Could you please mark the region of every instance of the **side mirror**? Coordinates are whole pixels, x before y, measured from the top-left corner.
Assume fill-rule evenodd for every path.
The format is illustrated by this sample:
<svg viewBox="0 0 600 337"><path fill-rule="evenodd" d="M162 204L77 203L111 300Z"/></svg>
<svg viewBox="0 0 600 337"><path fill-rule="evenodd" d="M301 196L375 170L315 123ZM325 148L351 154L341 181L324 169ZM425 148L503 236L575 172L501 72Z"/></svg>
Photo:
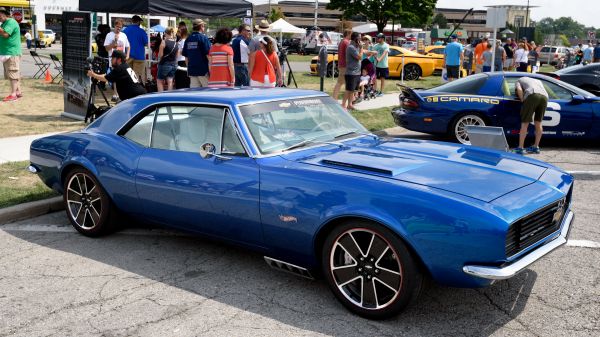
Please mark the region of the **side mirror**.
<svg viewBox="0 0 600 337"><path fill-rule="evenodd" d="M586 100L584 96L580 95L575 95L573 96L572 97L572 102L577 103L581 103L585 101Z"/></svg>
<svg viewBox="0 0 600 337"><path fill-rule="evenodd" d="M204 159L208 159L212 157L215 157L221 160L231 160L231 158L216 154L216 148L214 144L210 143L205 143L201 145L199 152L200 156Z"/></svg>

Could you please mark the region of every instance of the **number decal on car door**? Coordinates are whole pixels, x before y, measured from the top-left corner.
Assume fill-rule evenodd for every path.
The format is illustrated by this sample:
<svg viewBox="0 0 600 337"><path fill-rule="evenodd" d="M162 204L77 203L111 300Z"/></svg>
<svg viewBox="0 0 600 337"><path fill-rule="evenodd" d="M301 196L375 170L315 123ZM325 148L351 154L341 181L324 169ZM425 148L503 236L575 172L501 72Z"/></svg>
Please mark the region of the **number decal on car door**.
<svg viewBox="0 0 600 337"><path fill-rule="evenodd" d="M561 108L560 104L559 104L555 102L548 102L546 111L542 122L542 126L551 127L555 127L559 125L561 118L560 112ZM552 108L549 111L548 108Z"/></svg>

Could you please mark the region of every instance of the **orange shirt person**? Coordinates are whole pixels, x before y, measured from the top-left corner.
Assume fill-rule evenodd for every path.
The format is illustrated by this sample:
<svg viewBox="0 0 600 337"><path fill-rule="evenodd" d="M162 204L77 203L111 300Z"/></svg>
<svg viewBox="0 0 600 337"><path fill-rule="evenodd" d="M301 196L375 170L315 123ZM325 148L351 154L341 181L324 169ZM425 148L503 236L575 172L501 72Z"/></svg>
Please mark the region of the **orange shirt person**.
<svg viewBox="0 0 600 337"><path fill-rule="evenodd" d="M208 87L230 87L234 85L235 75L233 57L233 49L229 44L232 39L232 32L226 28L220 28L215 35L215 42L211 47L207 56L209 68L209 72Z"/></svg>
<svg viewBox="0 0 600 337"><path fill-rule="evenodd" d="M254 63L250 77L250 86L255 87L275 87L278 83L280 86L283 82L282 77L282 72L277 53L274 52L274 42L267 36L260 39L260 49L256 53Z"/></svg>
<svg viewBox="0 0 600 337"><path fill-rule="evenodd" d="M474 51L475 55L476 67L476 73L481 73L483 68L483 54L487 49L488 44L488 40L487 38L483 38L481 42L477 44Z"/></svg>

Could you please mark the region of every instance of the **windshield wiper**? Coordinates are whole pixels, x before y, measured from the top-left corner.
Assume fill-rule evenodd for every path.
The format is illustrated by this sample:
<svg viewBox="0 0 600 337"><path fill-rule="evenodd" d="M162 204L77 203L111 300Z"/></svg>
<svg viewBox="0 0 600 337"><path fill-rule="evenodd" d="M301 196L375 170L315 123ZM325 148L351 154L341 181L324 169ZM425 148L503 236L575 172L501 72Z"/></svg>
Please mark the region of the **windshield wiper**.
<svg viewBox="0 0 600 337"><path fill-rule="evenodd" d="M371 133L367 133L358 131L352 131L348 132L335 136L334 139L338 139L352 134L357 134L365 136L373 137L376 140L380 139L379 138L378 136Z"/></svg>
<svg viewBox="0 0 600 337"><path fill-rule="evenodd" d="M344 145L336 142L322 141L317 141L316 139L320 138L322 136L318 137L307 139L304 140L288 147L281 150L281 152L283 152L291 150L298 148L303 147L311 143L315 143L324 144L334 145L340 147L344 147Z"/></svg>

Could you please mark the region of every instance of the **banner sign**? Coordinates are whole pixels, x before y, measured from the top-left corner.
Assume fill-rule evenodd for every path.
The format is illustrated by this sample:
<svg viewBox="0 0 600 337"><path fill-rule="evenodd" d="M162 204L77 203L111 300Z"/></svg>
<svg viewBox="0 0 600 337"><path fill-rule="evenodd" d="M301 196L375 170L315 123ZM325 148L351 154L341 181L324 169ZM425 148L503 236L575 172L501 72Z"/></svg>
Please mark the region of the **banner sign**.
<svg viewBox="0 0 600 337"><path fill-rule="evenodd" d="M419 32L417 35L417 52L423 54L425 53L425 48L426 32Z"/></svg>
<svg viewBox="0 0 600 337"><path fill-rule="evenodd" d="M62 115L68 117L81 120L84 120L87 112L87 105L88 99L91 89L91 82L86 73L87 58L91 56L91 28L92 20L91 13L87 12L63 12L62 17L62 44L64 91L64 111Z"/></svg>

